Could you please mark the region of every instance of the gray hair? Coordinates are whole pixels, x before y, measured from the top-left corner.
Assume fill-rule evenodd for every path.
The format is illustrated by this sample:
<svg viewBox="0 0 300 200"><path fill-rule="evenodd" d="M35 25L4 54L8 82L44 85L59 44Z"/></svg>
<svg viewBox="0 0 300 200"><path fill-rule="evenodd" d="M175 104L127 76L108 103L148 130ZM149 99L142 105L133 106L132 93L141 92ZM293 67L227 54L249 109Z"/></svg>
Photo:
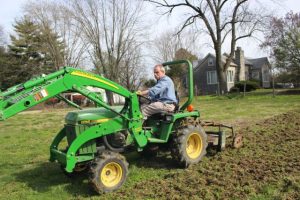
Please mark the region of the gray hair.
<svg viewBox="0 0 300 200"><path fill-rule="evenodd" d="M162 64L158 64L154 66L154 68L158 68L156 67L160 68L160 70L164 73L165 73L165 69L163 65Z"/></svg>

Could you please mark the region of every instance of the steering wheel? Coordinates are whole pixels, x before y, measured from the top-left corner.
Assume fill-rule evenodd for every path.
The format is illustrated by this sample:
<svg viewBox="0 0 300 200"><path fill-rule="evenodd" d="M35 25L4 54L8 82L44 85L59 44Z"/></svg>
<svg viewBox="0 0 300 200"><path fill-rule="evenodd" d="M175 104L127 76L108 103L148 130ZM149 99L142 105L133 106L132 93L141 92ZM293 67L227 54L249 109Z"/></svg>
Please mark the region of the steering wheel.
<svg viewBox="0 0 300 200"><path fill-rule="evenodd" d="M149 99L149 98L139 94L137 94L139 103L141 105L146 104L150 104L151 103L151 99Z"/></svg>

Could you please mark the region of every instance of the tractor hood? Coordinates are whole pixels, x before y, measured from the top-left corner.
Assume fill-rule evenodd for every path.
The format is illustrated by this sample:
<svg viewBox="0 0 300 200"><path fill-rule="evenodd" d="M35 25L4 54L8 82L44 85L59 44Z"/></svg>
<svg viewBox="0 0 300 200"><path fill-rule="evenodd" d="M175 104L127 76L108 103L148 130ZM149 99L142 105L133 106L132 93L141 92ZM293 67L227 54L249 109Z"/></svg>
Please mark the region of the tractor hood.
<svg viewBox="0 0 300 200"><path fill-rule="evenodd" d="M91 109L86 109L78 111L72 111L67 114L65 118L65 123L68 124L74 125L78 124L82 124L99 123L108 121L108 120L117 116L119 116L117 114L111 111L104 108L93 108ZM111 108L115 110L118 112L120 112L123 107L121 106L114 106Z"/></svg>

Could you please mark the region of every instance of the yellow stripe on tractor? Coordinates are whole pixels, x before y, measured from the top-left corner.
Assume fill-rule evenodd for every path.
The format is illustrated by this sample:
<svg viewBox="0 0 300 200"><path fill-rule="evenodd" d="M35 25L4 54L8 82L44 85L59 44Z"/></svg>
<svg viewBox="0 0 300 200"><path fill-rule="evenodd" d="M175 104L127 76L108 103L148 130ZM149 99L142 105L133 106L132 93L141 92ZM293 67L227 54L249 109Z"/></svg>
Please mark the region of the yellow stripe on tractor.
<svg viewBox="0 0 300 200"><path fill-rule="evenodd" d="M98 81L105 84L110 86L116 89L120 89L118 87L113 84L110 83L106 81L94 76L91 74L84 72L78 71L74 71L70 74L73 75L79 76L83 77Z"/></svg>

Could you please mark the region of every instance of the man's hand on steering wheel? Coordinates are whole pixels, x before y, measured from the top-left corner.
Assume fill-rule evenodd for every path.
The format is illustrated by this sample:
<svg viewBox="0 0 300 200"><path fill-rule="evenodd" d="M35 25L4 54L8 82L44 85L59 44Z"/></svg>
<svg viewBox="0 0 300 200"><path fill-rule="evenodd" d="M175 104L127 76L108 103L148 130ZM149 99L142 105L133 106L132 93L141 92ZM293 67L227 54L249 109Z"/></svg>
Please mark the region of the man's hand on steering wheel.
<svg viewBox="0 0 300 200"><path fill-rule="evenodd" d="M145 104L150 104L151 103L151 99L148 97L142 95L143 92L141 91L137 91L136 93L138 97L139 103L140 105Z"/></svg>

